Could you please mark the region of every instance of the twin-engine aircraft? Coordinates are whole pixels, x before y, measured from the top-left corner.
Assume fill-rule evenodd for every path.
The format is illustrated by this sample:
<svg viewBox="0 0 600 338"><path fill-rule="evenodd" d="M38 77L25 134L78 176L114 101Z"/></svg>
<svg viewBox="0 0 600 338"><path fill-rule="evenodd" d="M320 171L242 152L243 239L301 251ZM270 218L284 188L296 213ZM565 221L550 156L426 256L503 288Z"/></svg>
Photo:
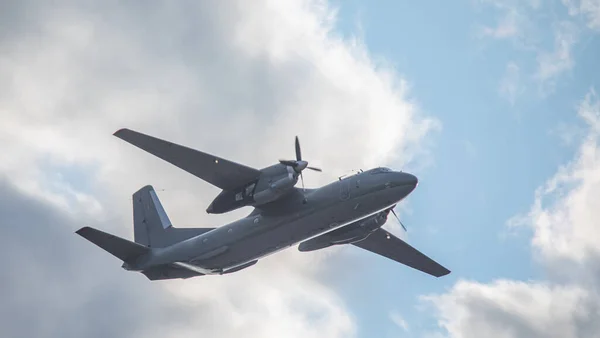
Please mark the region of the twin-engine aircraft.
<svg viewBox="0 0 600 338"><path fill-rule="evenodd" d="M340 179L317 189L305 189L302 174L304 169L321 170L307 166L308 162L302 159L300 145L296 137L296 160L281 160L276 164L259 170L218 157L127 129L115 131L115 136L160 158L223 190L206 209L207 213L224 213L246 206L255 208L248 216L217 228L174 228L151 185L145 186L133 194L134 242L88 227L81 228L76 233L122 260L124 269L143 273L149 280L159 280L232 273L254 265L261 258L299 243L299 251L319 250L333 245L350 244L383 256L436 277L447 275L450 271L395 236L381 228L396 205L414 190L419 182L414 175L379 167ZM302 181L302 190L295 187L299 177Z"/></svg>

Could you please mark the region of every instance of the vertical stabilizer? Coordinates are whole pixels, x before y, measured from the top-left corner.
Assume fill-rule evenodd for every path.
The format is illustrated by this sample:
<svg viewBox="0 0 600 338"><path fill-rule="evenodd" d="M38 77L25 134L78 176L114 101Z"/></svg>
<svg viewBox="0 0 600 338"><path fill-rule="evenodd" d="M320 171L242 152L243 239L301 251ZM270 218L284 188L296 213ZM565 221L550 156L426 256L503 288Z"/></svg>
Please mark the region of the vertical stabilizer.
<svg viewBox="0 0 600 338"><path fill-rule="evenodd" d="M134 241L146 246L154 246L160 242L159 239L166 229L172 226L172 225L152 186L148 185L133 193Z"/></svg>
<svg viewBox="0 0 600 338"><path fill-rule="evenodd" d="M147 185L133 194L134 241L148 247L165 247L204 233L214 229L212 228L174 228L155 191L151 185Z"/></svg>

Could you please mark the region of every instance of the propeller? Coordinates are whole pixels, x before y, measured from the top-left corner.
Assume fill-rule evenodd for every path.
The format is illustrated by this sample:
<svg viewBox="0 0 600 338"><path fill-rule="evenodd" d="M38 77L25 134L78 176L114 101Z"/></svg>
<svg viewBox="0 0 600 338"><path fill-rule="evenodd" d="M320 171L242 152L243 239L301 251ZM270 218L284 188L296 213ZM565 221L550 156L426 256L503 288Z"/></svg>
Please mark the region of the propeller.
<svg viewBox="0 0 600 338"><path fill-rule="evenodd" d="M298 136L295 136L295 146L296 160L279 160L280 163L289 166L293 168L296 173L300 175L303 191L305 190L302 172L304 169L308 169L319 172L323 171L319 168L308 166L308 162L303 160L301 154L301 149Z"/></svg>
<svg viewBox="0 0 600 338"><path fill-rule="evenodd" d="M393 207L392 206L391 211L398 221L400 225L401 225L405 232L407 232L407 229L406 228L400 220L396 213L395 212Z"/></svg>

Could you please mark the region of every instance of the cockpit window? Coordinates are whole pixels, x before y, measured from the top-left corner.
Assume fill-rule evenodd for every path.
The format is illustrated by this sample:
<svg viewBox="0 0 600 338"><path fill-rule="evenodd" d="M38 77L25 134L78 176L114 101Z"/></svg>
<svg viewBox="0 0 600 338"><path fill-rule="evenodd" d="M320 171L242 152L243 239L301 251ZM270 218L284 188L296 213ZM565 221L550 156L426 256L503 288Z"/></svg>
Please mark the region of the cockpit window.
<svg viewBox="0 0 600 338"><path fill-rule="evenodd" d="M372 169L370 172L370 174L378 174L387 172L391 172L391 169L384 167L380 167L378 168Z"/></svg>
<svg viewBox="0 0 600 338"><path fill-rule="evenodd" d="M363 170L359 171L353 170L349 172L348 173L338 177L340 181L343 180L348 179L350 177L360 174L362 171Z"/></svg>

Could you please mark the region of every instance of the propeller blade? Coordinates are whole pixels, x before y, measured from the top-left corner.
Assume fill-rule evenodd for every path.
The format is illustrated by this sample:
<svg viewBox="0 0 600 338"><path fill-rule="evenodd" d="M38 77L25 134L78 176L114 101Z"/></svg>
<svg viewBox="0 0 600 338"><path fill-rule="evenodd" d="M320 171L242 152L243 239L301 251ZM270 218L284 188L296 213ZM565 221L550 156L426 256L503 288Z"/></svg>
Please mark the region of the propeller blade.
<svg viewBox="0 0 600 338"><path fill-rule="evenodd" d="M305 192L305 188L304 183L302 172L300 174L302 185L303 192Z"/></svg>
<svg viewBox="0 0 600 338"><path fill-rule="evenodd" d="M323 171L319 168L307 166L309 167L306 168L314 171L322 172Z"/></svg>
<svg viewBox="0 0 600 338"><path fill-rule="evenodd" d="M301 161L302 159L300 145L298 136L296 136L295 141L295 145L296 157L297 161Z"/></svg>
<svg viewBox="0 0 600 338"><path fill-rule="evenodd" d="M391 210L393 214L396 218L404 230L406 233L407 231L407 229L406 228L400 220L396 213L395 212L393 208Z"/></svg>

